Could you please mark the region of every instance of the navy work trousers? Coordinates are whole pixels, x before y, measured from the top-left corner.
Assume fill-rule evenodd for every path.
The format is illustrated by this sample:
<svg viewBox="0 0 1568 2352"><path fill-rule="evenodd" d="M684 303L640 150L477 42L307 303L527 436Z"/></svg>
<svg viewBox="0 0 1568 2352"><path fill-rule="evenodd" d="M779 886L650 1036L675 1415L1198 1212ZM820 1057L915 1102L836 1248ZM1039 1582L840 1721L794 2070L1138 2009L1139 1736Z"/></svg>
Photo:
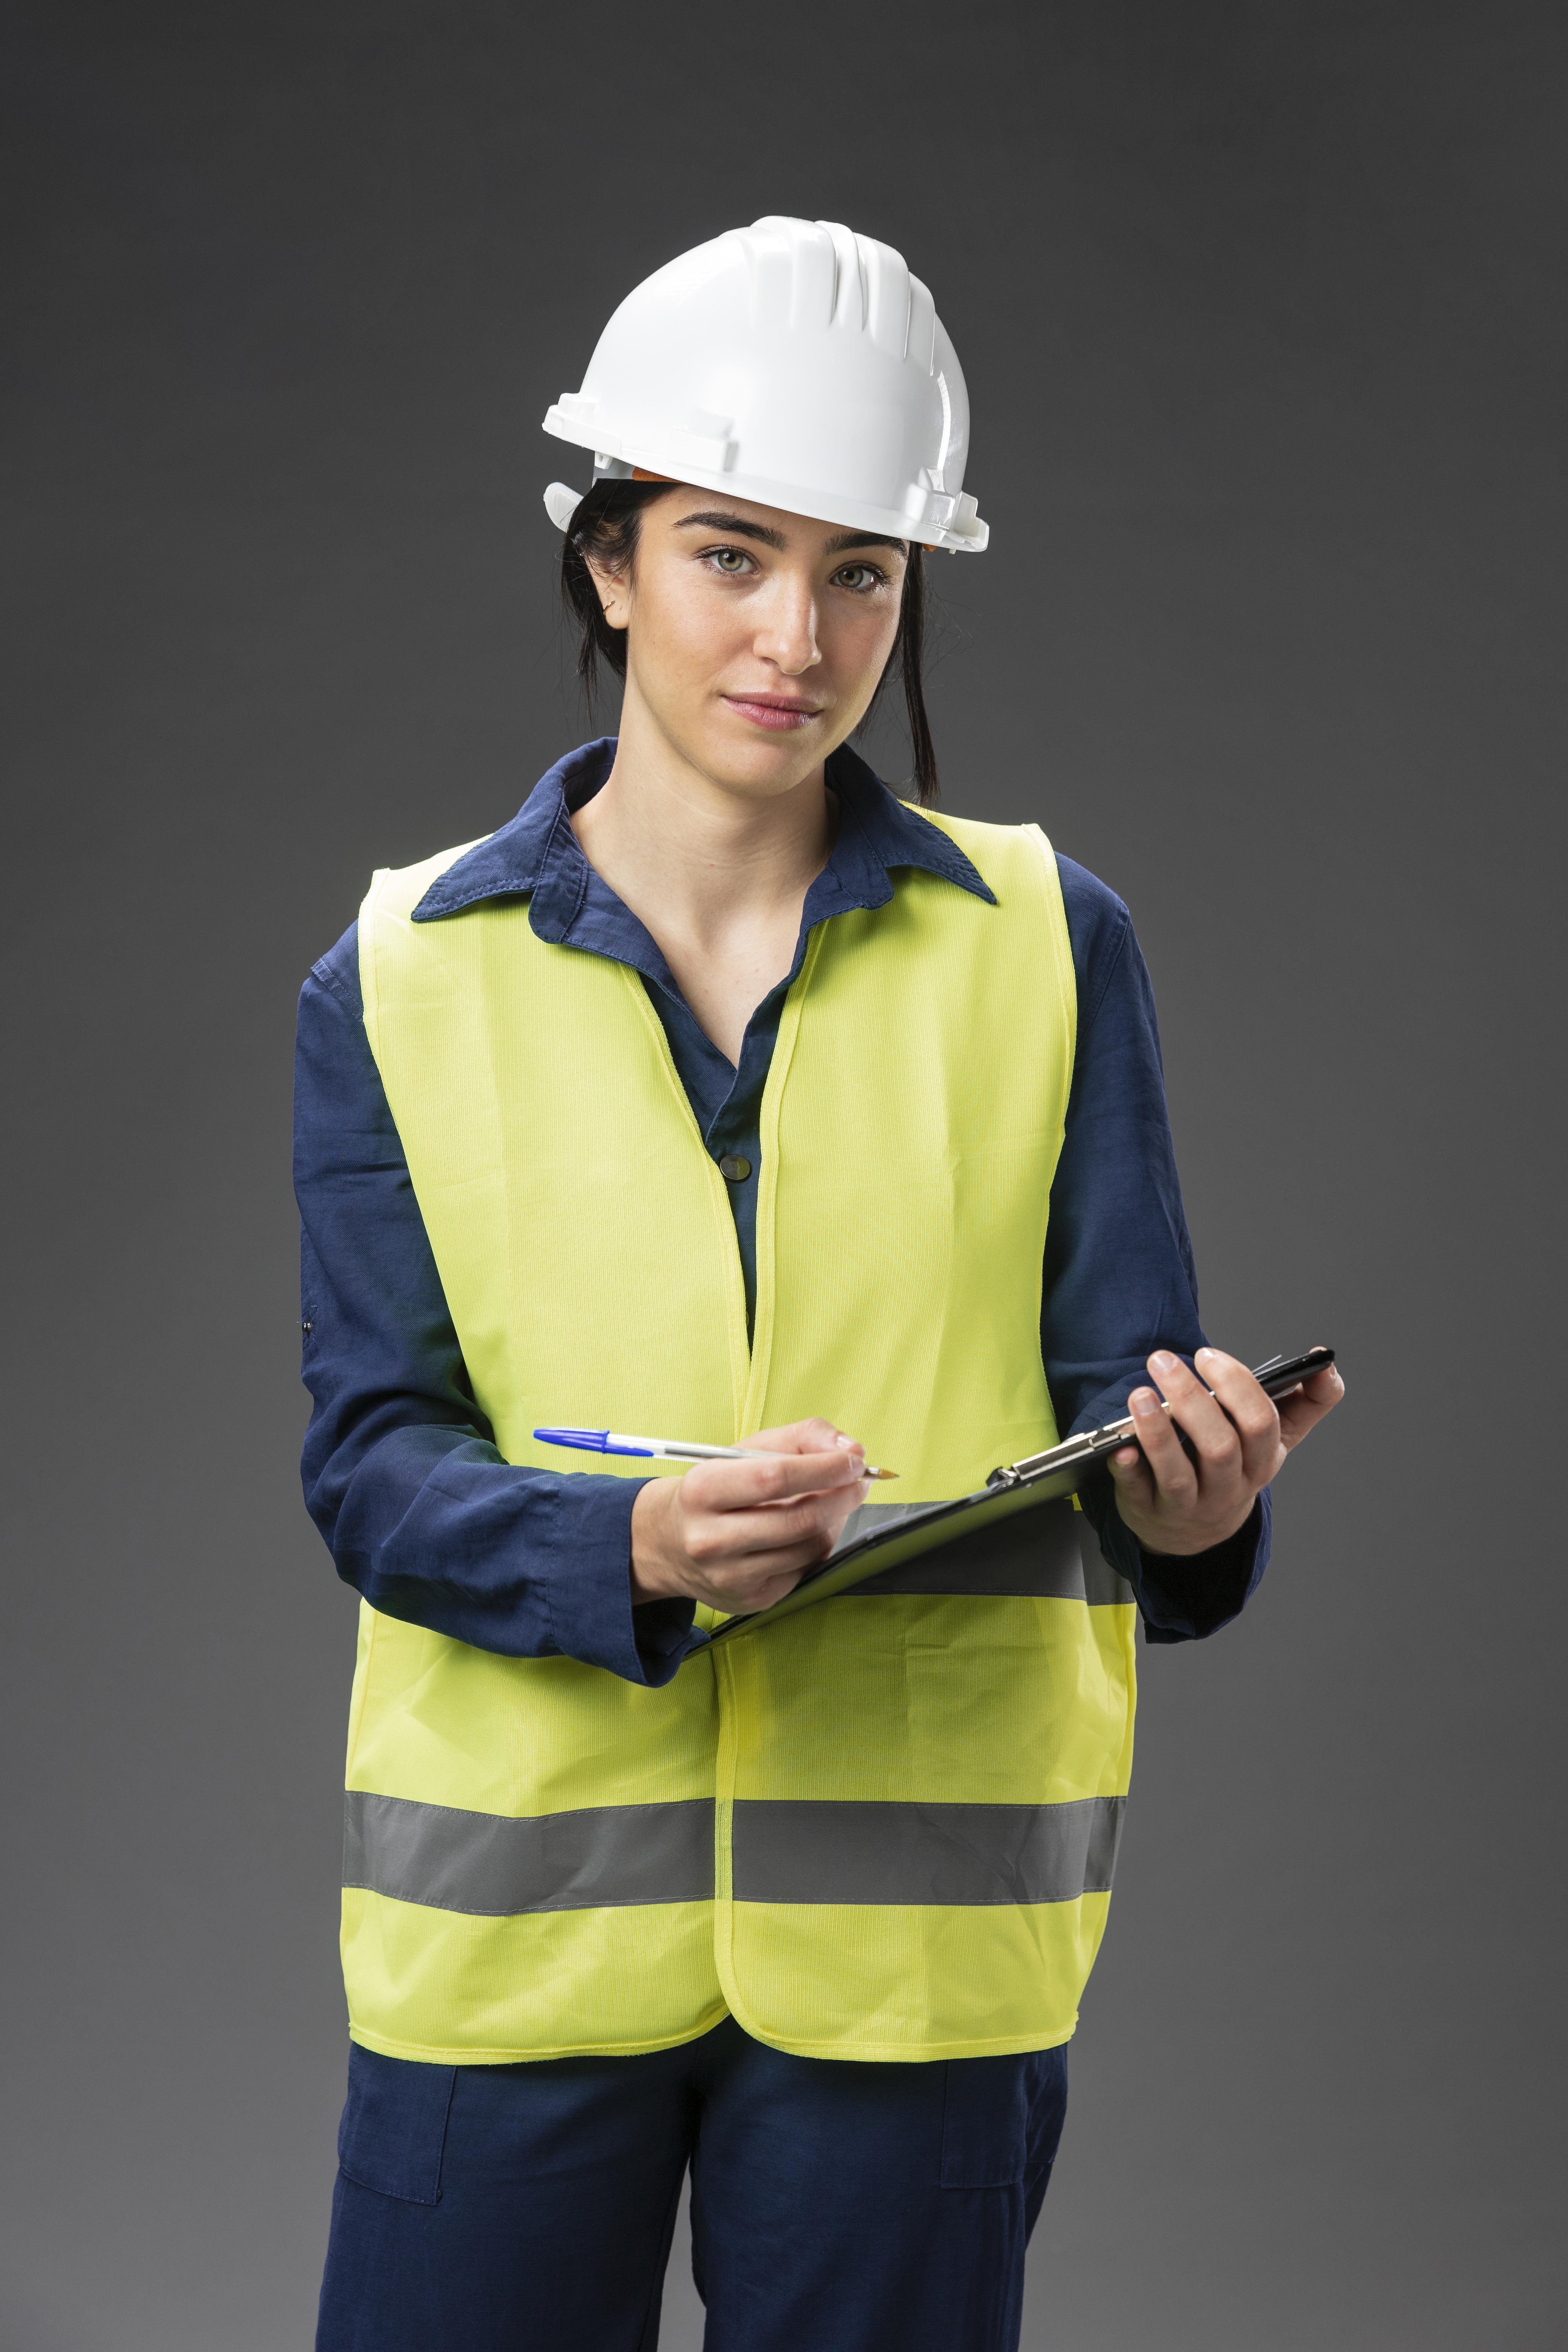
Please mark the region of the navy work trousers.
<svg viewBox="0 0 1568 2352"><path fill-rule="evenodd" d="M693 2042L649 2055L443 2068L353 2049L316 2352L655 2352L665 2271L683 2176L690 2166L694 2273L706 2308L705 2352L1014 2352L1019 2339L1025 2249L1045 2193L1066 2110L1066 2051L916 2064L811 2061L766 2048L729 2020Z"/></svg>

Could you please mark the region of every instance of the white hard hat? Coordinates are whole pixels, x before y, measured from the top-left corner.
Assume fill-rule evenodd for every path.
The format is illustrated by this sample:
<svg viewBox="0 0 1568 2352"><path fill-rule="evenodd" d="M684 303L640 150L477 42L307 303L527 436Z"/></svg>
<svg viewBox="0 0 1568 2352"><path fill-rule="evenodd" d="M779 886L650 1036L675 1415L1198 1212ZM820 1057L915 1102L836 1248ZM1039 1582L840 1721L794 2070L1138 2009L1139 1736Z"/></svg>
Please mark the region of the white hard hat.
<svg viewBox="0 0 1568 2352"><path fill-rule="evenodd" d="M596 478L629 476L637 468L826 521L955 550L983 551L989 530L962 487L970 424L963 376L928 290L892 248L836 225L772 215L687 252L651 275L623 301L603 331L579 393L563 394L543 420L546 432L595 452ZM552 520L565 530L581 494L555 482L544 495Z"/></svg>

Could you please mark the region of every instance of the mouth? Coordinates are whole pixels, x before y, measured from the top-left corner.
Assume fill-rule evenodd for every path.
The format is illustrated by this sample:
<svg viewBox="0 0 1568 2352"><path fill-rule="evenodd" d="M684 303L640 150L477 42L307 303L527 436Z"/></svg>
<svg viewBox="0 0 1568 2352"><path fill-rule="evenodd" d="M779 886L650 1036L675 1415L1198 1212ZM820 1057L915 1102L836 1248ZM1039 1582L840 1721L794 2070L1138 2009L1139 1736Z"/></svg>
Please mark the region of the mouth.
<svg viewBox="0 0 1568 2352"><path fill-rule="evenodd" d="M774 695L741 695L726 694L721 698L737 714L769 731L797 731L821 714L822 706L802 699Z"/></svg>

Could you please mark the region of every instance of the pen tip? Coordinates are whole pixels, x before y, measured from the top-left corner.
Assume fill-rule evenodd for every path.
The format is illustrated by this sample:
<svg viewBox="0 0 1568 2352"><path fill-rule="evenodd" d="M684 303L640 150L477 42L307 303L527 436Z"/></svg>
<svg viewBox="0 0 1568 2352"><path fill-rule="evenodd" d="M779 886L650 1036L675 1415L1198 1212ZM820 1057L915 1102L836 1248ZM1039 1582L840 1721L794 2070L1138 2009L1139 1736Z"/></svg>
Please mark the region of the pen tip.
<svg viewBox="0 0 1568 2352"><path fill-rule="evenodd" d="M879 1480L895 1479L900 1475L889 1469L879 1467L868 1469L866 1474L868 1477Z"/></svg>

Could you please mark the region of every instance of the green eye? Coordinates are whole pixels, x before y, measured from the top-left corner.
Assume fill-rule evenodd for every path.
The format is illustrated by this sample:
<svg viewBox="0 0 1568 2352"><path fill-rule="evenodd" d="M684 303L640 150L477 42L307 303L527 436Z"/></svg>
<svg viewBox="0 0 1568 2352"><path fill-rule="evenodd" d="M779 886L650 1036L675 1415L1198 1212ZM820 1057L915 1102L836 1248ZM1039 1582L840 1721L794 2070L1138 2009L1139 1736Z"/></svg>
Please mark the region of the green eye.
<svg viewBox="0 0 1568 2352"><path fill-rule="evenodd" d="M885 575L875 566L864 562L843 566L835 576L838 583L854 593L867 593L883 582Z"/></svg>
<svg viewBox="0 0 1568 2352"><path fill-rule="evenodd" d="M747 566L751 560L742 550L732 548L721 548L712 551L710 559L719 569L728 576L736 576Z"/></svg>

